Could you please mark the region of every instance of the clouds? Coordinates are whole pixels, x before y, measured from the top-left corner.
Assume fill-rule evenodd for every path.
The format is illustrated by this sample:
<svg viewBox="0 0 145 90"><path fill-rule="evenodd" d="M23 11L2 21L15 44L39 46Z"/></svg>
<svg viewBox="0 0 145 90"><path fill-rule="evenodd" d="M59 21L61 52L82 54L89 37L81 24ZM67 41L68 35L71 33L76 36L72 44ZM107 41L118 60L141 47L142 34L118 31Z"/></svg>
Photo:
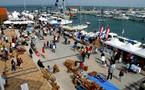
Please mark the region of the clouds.
<svg viewBox="0 0 145 90"><path fill-rule="evenodd" d="M94 5L99 6L127 6L132 7L136 6L134 7L138 6L141 7L145 7L145 0L64 0L66 1L66 5L91 5L96 6ZM24 3L24 1L26 2L26 5L42 5L40 4L45 5L54 5L55 1L55 0L4 0L0 0L0 5L23 5Z"/></svg>

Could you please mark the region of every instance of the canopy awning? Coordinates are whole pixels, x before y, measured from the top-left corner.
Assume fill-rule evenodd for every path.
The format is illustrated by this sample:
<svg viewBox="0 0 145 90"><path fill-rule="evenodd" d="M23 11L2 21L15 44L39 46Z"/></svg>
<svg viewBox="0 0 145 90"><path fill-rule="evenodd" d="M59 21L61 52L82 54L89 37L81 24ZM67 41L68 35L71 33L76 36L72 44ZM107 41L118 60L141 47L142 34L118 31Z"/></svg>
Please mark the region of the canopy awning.
<svg viewBox="0 0 145 90"><path fill-rule="evenodd" d="M48 22L49 24L54 25L58 25L60 23L56 20L51 20L53 21Z"/></svg>
<svg viewBox="0 0 145 90"><path fill-rule="evenodd" d="M38 19L41 21L45 21L45 22L49 21L45 18L41 17Z"/></svg>
<svg viewBox="0 0 145 90"><path fill-rule="evenodd" d="M5 24L33 24L35 22L33 21L10 21L8 20L3 23Z"/></svg>
<svg viewBox="0 0 145 90"><path fill-rule="evenodd" d="M61 21L59 23L62 25L71 24L73 22L70 20L61 19Z"/></svg>
<svg viewBox="0 0 145 90"><path fill-rule="evenodd" d="M145 58L145 49L141 48L131 44L132 43L126 43L120 42L120 41L116 39L117 40L114 39L110 41L105 41L105 45L106 44L119 49L133 54L141 57Z"/></svg>
<svg viewBox="0 0 145 90"><path fill-rule="evenodd" d="M82 30L88 27L87 25L78 25L76 26L62 26L62 28L64 28L66 30L72 30L70 31L77 30Z"/></svg>

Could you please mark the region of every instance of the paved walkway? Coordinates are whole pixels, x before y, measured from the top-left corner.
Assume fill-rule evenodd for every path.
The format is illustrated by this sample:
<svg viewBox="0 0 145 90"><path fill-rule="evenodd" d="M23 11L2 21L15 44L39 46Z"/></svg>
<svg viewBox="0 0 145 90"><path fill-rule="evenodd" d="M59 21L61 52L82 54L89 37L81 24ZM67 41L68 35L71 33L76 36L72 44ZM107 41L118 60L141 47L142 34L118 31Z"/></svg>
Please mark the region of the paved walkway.
<svg viewBox="0 0 145 90"><path fill-rule="evenodd" d="M17 69L15 72L11 71L11 59L9 59L6 63L2 60L0 60L0 64L1 68L0 69L0 73L2 73L5 69L7 74L8 79L8 83L6 84L8 84L5 89L8 90L21 90L21 86L20 88L21 84L22 84L26 82L28 83L29 90L51 90L51 85L44 79L42 74L33 61L30 57L29 57L27 52L26 52L23 54L19 55L19 57L21 57L23 61L22 65L22 69L18 68ZM12 30L5 30L5 33L9 36L13 36L17 34Z"/></svg>
<svg viewBox="0 0 145 90"><path fill-rule="evenodd" d="M70 45L66 45L62 44L63 40L62 37L59 43L57 43L57 46L56 53L52 53L51 50L47 49L45 51L45 57L47 58L44 58L40 57L40 58L43 62L46 67L49 65L52 66L55 64L57 64L60 68L60 72L55 74L55 75L57 79L57 81L63 90L75 90L74 86L71 81L70 75L66 72L66 67L63 66L64 61L67 59L72 59L79 60L79 56L77 51L75 51L71 50L72 43L72 41ZM126 73L122 79L121 83L119 79L118 78L119 71L120 65L120 64L117 64L116 67L119 68L115 70L113 75L113 79L112 80L108 80L117 86L122 90L122 89L127 90L128 90L128 87L135 82L137 82L143 79L144 79L144 75L140 74L128 73ZM93 71L93 70L98 72L101 73L102 73L107 76L108 68L109 67L104 67L97 61L100 61L96 58L100 58L100 55L98 54L93 54L92 56L91 54L90 60L86 59L85 64L85 65L89 66L89 68L88 72ZM40 40L42 41L37 42L37 48L39 48L40 53L41 51L41 49L43 45L44 41L45 40ZM48 35L46 39L51 40L52 40L52 37ZM129 90L137 90L135 89L139 87L137 86L135 87L131 87L133 88Z"/></svg>
<svg viewBox="0 0 145 90"><path fill-rule="evenodd" d="M61 71L55 74L57 81L61 88L61 90L75 90L75 88L73 84L72 83L70 76L66 71L66 67L63 64L66 59L71 59L78 60L80 59L77 51L70 50L73 42L73 40L70 45L66 45L62 44L63 40L63 38L61 38L59 43L57 43L57 46L56 53L52 53L50 49L45 49L45 55L44 53L45 58L41 56L39 57L38 57L35 55L33 55L33 62L37 63L37 60L40 59L42 60L43 64L47 67L48 65L53 66L55 64L57 64L59 66L60 70ZM112 80L108 80L117 86L122 90L122 89L127 90L137 90L138 86L139 82L144 79L144 75L141 74L127 73L123 77L121 82L119 81L118 76L119 72L120 64L117 64L116 66L117 68L114 72ZM89 68L88 72L93 71L98 71L96 72L101 73L107 76L107 73L108 67L104 67L98 62L100 62L99 57L100 59L100 53L91 55L90 60L86 59L85 64L85 65L89 66ZM41 53L42 55L41 49L46 39L47 40L52 40L52 36L49 36L45 37L45 40L38 40L36 44L37 47L40 54ZM26 47L27 49L28 51L28 47ZM86 73L85 71L84 73ZM136 84L137 82L138 84Z"/></svg>

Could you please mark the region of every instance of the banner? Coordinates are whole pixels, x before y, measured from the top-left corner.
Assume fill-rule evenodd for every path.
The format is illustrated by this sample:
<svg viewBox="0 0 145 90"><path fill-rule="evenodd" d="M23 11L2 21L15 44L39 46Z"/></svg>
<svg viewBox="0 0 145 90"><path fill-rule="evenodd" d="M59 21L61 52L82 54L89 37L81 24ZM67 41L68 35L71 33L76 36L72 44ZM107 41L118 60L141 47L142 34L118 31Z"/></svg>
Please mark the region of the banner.
<svg viewBox="0 0 145 90"><path fill-rule="evenodd" d="M99 33L99 38L101 38L104 28L103 25L101 25Z"/></svg>
<svg viewBox="0 0 145 90"><path fill-rule="evenodd" d="M108 36L110 32L110 27L108 25L106 33L106 41L108 38Z"/></svg>

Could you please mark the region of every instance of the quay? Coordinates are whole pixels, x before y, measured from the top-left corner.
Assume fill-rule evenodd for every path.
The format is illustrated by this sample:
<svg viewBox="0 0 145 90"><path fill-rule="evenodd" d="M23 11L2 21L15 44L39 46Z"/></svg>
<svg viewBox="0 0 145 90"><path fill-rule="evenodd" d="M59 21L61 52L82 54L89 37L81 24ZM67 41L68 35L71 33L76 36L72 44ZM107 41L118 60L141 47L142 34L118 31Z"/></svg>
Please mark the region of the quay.
<svg viewBox="0 0 145 90"><path fill-rule="evenodd" d="M120 90L135 90L139 89L141 82L145 80L145 73L143 70L139 73L135 73L127 71L127 65L122 62L114 62L115 66L112 79L107 79L109 69L112 64L110 59L112 59L113 53L108 52L108 50L112 50L102 45L103 49L104 48L103 52L98 48L96 52L96 45L90 43L87 45L77 42L78 45L75 51L73 47L76 41L74 33L67 31L68 35L64 29L58 26L58 22L55 24L51 22L45 23L37 18L36 20L30 21L28 23L22 21L12 21L15 25L12 24L8 25L4 25L1 30L0 37L1 35L0 44L0 50L1 50L0 54L1 58L0 63L1 68L0 69L1 76L6 80L6 84L5 89L8 90L19 90L25 87L29 88L29 90L76 90L76 85L73 84L72 76L74 72L69 72L68 68L64 64L67 60L71 60L75 62L83 63L87 68L87 70L83 70L80 65L76 65L77 69L75 70L83 75L79 78L83 77L93 71L97 72L97 74L101 74L105 77L106 81L117 87ZM88 59L85 55L84 61L82 56L85 51L86 56L88 52L86 53L87 49L86 48L92 46L93 49L90 52L90 56ZM80 11L79 13L91 14L95 15L96 11ZM120 70L125 68L124 76L120 80L119 76ZM105 65L103 65L102 58L102 53L104 53L105 57ZM31 23L32 30L27 30L27 24ZM22 59L20 67L17 60L19 60ZM102 88L101 84L98 88ZM68 34L72 35L70 38ZM30 52L31 48L33 50ZM87 80L91 82L93 81ZM25 86L22 85L25 84ZM57 66L57 71L56 69Z"/></svg>

